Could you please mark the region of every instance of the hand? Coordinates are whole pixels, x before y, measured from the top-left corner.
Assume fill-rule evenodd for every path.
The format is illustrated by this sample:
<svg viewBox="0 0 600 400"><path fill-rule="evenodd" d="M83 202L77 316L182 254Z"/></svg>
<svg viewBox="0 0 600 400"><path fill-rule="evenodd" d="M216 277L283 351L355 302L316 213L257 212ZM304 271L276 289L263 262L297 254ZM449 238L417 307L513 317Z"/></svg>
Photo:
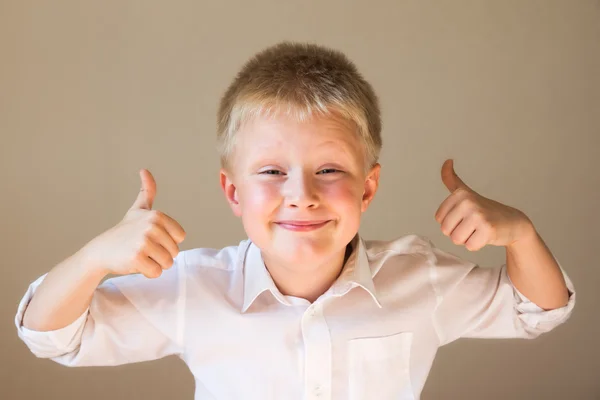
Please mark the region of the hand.
<svg viewBox="0 0 600 400"><path fill-rule="evenodd" d="M441 224L441 228L444 235L449 236L456 245L464 245L470 251L476 251L489 244L497 246L509 246L529 235L534 231L533 225L529 218L521 211L482 196L465 184L456 174L453 167L453 160L449 159L443 163L441 174L443 182L451 193L441 204L435 214L436 221Z"/></svg>
<svg viewBox="0 0 600 400"><path fill-rule="evenodd" d="M151 173L145 169L140 170L141 189L134 203L125 215L121 222L92 240L83 249L86 258L90 263L107 274L123 275L137 273L141 273L149 278L155 278L160 276L163 270L171 267L179 251L178 244L184 240L185 232L178 222L167 215L152 208L156 192L156 183Z"/></svg>

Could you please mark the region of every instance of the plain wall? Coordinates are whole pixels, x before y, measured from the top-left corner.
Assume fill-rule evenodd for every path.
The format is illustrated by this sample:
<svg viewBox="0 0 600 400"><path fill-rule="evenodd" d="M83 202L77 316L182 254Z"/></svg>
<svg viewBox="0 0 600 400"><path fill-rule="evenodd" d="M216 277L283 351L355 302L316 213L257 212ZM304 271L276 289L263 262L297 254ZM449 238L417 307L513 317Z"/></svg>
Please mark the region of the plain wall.
<svg viewBox="0 0 600 400"><path fill-rule="evenodd" d="M600 195L600 1L390 1L366 2L324 1L241 1L237 2L167 1L50 2L0 1L0 170L1 326L0 399L193 399L193 377L177 357L116 367L67 368L33 356L17 336L14 319L18 303L30 283L99 234L119 222L139 193L139 168L149 168L159 185L155 206L178 220L188 233L181 249L233 245L246 237L240 221L232 214L219 187L215 134L217 102L243 63L257 51L283 40L309 41L339 49L349 55L380 96L383 114L382 184L362 223L361 234L368 239L390 239L413 232L429 237L438 247L485 266L504 264L504 248L489 246L475 253L455 245L441 232L433 214L449 193L440 180L440 168L445 158L454 158L457 173L478 193L524 211L573 280L579 297L572 318L565 324L535 340L460 340L440 349L423 394L423 399L600 399L599 293L600 273L597 255Z"/></svg>

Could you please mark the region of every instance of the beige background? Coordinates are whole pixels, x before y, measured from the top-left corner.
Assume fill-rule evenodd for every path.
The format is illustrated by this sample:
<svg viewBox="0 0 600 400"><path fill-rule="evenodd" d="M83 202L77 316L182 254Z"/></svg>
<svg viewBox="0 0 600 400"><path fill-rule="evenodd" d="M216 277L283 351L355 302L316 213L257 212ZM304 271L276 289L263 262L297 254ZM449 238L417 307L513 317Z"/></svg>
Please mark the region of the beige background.
<svg viewBox="0 0 600 400"><path fill-rule="evenodd" d="M470 186L484 195L524 210L570 275L578 292L578 303L568 323L535 340L461 340L441 348L423 393L423 399L600 399L599 263L597 255L600 194L600 26L600 1L500 1L281 2L127 1L0 2L0 184L2 220L0 234L2 276L0 392L1 399L193 399L193 380L184 363L174 358L110 368L68 368L34 357L17 337L13 319L19 301L29 283L99 234L118 222L139 193L139 168L150 168L158 183L156 207L176 218L189 233L181 248L225 246L246 238L240 222L231 213L218 186L218 161L214 151L217 101L243 62L260 49L284 39L316 42L345 51L379 93L383 109L384 137L382 184L371 209L365 214L361 232L366 238L390 239L410 232L428 236L441 248L490 267L504 262L504 249L491 246L473 254L444 237L432 215L448 194L439 177L444 159L454 157L456 170Z"/></svg>

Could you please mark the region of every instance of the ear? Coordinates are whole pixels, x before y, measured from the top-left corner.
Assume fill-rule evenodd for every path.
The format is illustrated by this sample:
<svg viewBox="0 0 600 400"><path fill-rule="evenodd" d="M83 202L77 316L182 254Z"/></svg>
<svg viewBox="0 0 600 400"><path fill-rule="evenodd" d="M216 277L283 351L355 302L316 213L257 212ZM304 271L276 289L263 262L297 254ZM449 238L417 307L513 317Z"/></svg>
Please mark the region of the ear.
<svg viewBox="0 0 600 400"><path fill-rule="evenodd" d="M363 198L362 199L361 212L365 212L372 201L374 197L379 185L379 181L381 166L378 162L372 168L365 179L364 188Z"/></svg>
<svg viewBox="0 0 600 400"><path fill-rule="evenodd" d="M220 171L220 185L231 208L234 214L239 217L241 216L241 207L238 200L237 189L232 179L233 175L229 172L222 168Z"/></svg>

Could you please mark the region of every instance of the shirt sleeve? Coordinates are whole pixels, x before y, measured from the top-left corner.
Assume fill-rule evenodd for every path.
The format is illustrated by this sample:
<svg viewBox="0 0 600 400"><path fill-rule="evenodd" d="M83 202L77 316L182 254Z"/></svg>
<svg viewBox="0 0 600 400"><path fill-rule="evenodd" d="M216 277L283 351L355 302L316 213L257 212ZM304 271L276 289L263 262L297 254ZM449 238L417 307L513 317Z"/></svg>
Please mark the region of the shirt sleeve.
<svg viewBox="0 0 600 400"><path fill-rule="evenodd" d="M174 354L180 355L183 350L183 339L185 300L185 266L180 252L171 268L163 271L161 276L152 280L140 274L121 276L108 279L100 284L94 293L89 307L73 322L69 325L53 331L36 331L25 328L22 324L23 316L30 301L46 274L31 283L19 304L15 319L18 335L34 355L40 358L47 358L66 366L101 366L118 365L157 359Z"/></svg>
<svg viewBox="0 0 600 400"><path fill-rule="evenodd" d="M506 264L492 268L482 267L434 247L433 246L430 261L430 276L436 300L436 304L433 316L434 322L440 341L440 346L461 338L516 338L533 339L565 322L571 316L575 302L575 290L573 284L560 263L559 265L569 291L568 304L563 307L547 311L538 306L517 290L508 276Z"/></svg>

